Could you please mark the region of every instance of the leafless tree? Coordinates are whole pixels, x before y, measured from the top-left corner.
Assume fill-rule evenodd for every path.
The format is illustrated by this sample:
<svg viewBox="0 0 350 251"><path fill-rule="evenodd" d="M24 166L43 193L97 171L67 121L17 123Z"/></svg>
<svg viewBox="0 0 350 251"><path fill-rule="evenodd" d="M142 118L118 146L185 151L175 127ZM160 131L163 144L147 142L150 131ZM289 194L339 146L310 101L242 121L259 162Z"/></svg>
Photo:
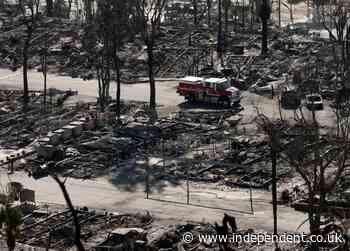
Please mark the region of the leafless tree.
<svg viewBox="0 0 350 251"><path fill-rule="evenodd" d="M54 15L56 17L69 19L70 18L70 14L71 10L72 0L64 1L66 0L56 0L53 5L53 11L51 12L55 13L51 15Z"/></svg>
<svg viewBox="0 0 350 251"><path fill-rule="evenodd" d="M294 14L293 16L294 11L294 9L293 11L294 5L295 5L303 1L301 0L287 0L286 2L282 2L283 5L289 10L290 18L291 23L294 23Z"/></svg>
<svg viewBox="0 0 350 251"><path fill-rule="evenodd" d="M198 0L191 0L191 2L193 9L193 22L195 27L197 27L198 23Z"/></svg>
<svg viewBox="0 0 350 251"><path fill-rule="evenodd" d="M268 20L270 19L271 13L271 8L270 1L268 0L260 0L256 2L256 6L258 15L260 17L262 24L262 40L261 53L262 55L266 55L268 51Z"/></svg>
<svg viewBox="0 0 350 251"><path fill-rule="evenodd" d="M273 214L274 230L274 234L278 234L277 211L277 161L279 153L282 151L282 145L281 141L282 131L283 124L282 121L274 121L270 119L264 115L259 113L255 120L259 128L268 136L269 142L272 167L272 196Z"/></svg>
<svg viewBox="0 0 350 251"><path fill-rule="evenodd" d="M222 0L218 0L218 17L217 15L218 23L217 40L217 51L219 55L220 58L222 58L223 49L224 45L224 39L222 29Z"/></svg>
<svg viewBox="0 0 350 251"><path fill-rule="evenodd" d="M344 1L337 1L333 0L326 4L322 5L321 19L324 27L328 32L331 39L340 43L345 39L346 26L348 22L348 11L346 5ZM332 29L335 29L336 34L332 33Z"/></svg>
<svg viewBox="0 0 350 251"><path fill-rule="evenodd" d="M61 190L67 205L71 213L73 218L73 222L75 227L75 236L74 241L78 251L85 251L85 249L81 241L81 228L78 216L75 208L74 207L69 194L66 187L66 183L67 179L63 180L63 181L56 175L51 175L52 178L56 181L59 186Z"/></svg>
<svg viewBox="0 0 350 251"><path fill-rule="evenodd" d="M101 19L98 24L96 32L97 38L93 54L94 58L90 58L96 70L97 77L98 81L98 91L99 97L98 102L100 106L102 112L104 112L105 108L109 101L109 95L110 85L112 78L112 58L111 51L112 53L111 34L108 28L108 23L109 19L105 10L102 10L105 3L99 2L98 11L101 11Z"/></svg>
<svg viewBox="0 0 350 251"><path fill-rule="evenodd" d="M98 81L98 87L99 101L98 102L100 106L101 112L104 112L109 100L109 94L111 79L111 74L112 60L109 54L106 53L107 50L103 47L107 45L103 45L103 46L97 48L97 54L95 60L96 60L94 65L95 65Z"/></svg>
<svg viewBox="0 0 350 251"><path fill-rule="evenodd" d="M136 0L136 7L138 18L142 27L141 31L141 35L146 46L146 50L148 58L147 60L148 68L149 81L150 85L150 109L155 112L156 108L156 91L154 75L154 50L156 38L158 33L161 21L162 12L167 1L168 0Z"/></svg>
<svg viewBox="0 0 350 251"><path fill-rule="evenodd" d="M211 25L211 20L212 10L213 0L206 0L207 14L207 23L210 28Z"/></svg>
<svg viewBox="0 0 350 251"><path fill-rule="evenodd" d="M83 0L83 4L85 16L85 20L88 24L92 22L93 20L93 15L94 17L93 10L94 0Z"/></svg>
<svg viewBox="0 0 350 251"><path fill-rule="evenodd" d="M99 56L95 58L99 59L95 65L97 72L99 82L100 98L101 96L103 101L109 94L109 86L112 79L112 69L113 67L116 78L117 89L116 92L116 114L119 119L120 115L120 100L121 96L120 92L121 84L121 61L118 54L126 38L132 37L132 26L130 16L131 12L127 12L131 10L130 5L134 4L132 1L126 2L122 0L101 0L97 2L97 11L95 21L97 39L99 43L99 48L96 48Z"/></svg>
<svg viewBox="0 0 350 251"><path fill-rule="evenodd" d="M349 170L350 165L349 161L350 145L348 129L341 132L344 133L329 136L320 134L320 126L317 121L315 112L312 112L312 117L311 121L304 119L299 122L300 134L292 141L287 150L290 163L305 182L307 193L307 200L309 204L309 209L308 213L311 233L316 234L320 233L321 227L323 224L322 217L328 210L328 205L327 198L333 193L343 174ZM348 125L342 124L348 128L350 123L344 122Z"/></svg>
<svg viewBox="0 0 350 251"><path fill-rule="evenodd" d="M26 109L28 105L29 101L29 97L28 74L28 67L29 51L34 32L37 26L38 21L40 17L39 8L40 0L19 0L18 5L23 17L23 22L26 27L24 41L22 51L23 78L23 99L24 109Z"/></svg>
<svg viewBox="0 0 350 251"><path fill-rule="evenodd" d="M225 37L227 36L228 32L228 22L230 10L232 6L232 4L231 0L223 0L222 5L224 13L224 31Z"/></svg>
<svg viewBox="0 0 350 251"><path fill-rule="evenodd" d="M131 10L133 3L132 1L127 2L122 0L116 0L111 3L112 13L113 16L110 22L111 31L112 35L112 59L114 64L114 68L116 76L116 82L117 86L116 91L116 115L118 119L120 118L121 84L121 61L118 55L120 50L123 45L123 42L127 36L131 37L133 32L131 32L132 28L130 16L130 12L125 11L127 10Z"/></svg>
<svg viewBox="0 0 350 251"><path fill-rule="evenodd" d="M49 18L50 17L53 15L53 0L46 0L46 14Z"/></svg>
<svg viewBox="0 0 350 251"><path fill-rule="evenodd" d="M48 34L46 34L44 40L45 38L45 42L43 47L41 51L41 65L44 81L44 94L43 92L44 98L43 102L44 104L44 110L46 110L47 86L47 75L48 69L47 65L48 55L49 43Z"/></svg>
<svg viewBox="0 0 350 251"><path fill-rule="evenodd" d="M337 1L339 0L330 0L327 4L323 4L320 16L321 21L324 28L328 31L330 39L337 42L341 46L342 50L342 57L345 61L345 41L347 37L348 28L347 28L349 20L347 3L343 0ZM332 30L335 30L335 35L334 33Z"/></svg>
<svg viewBox="0 0 350 251"><path fill-rule="evenodd" d="M105 111L105 108L109 101L109 97L110 84L112 80L112 42L111 44L112 35L109 28L109 20L104 9L104 2L100 1L98 4L97 13L93 21L85 26L85 33L83 39L83 47L88 56L88 60L87 62L91 70L94 71L97 77L98 91L98 104L102 113Z"/></svg>

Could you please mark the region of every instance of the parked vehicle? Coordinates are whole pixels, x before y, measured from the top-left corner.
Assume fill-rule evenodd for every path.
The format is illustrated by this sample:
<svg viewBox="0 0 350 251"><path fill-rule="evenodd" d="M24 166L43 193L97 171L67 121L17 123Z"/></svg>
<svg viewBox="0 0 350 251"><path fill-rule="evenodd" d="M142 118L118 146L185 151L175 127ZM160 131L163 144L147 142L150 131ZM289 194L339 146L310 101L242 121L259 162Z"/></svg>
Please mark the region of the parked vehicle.
<svg viewBox="0 0 350 251"><path fill-rule="evenodd" d="M308 24L302 23L293 23L295 24L291 24L287 25L287 31L290 32L297 34L304 34L304 35L308 34L309 30L308 26L306 25Z"/></svg>
<svg viewBox="0 0 350 251"><path fill-rule="evenodd" d="M322 110L323 108L323 100L320 94L308 94L310 95L306 95L306 105L309 110Z"/></svg>
<svg viewBox="0 0 350 251"><path fill-rule="evenodd" d="M260 93L263 92L269 92L271 93L273 88L272 84L268 82L266 82L260 81L253 85L249 88L249 91L254 92Z"/></svg>
<svg viewBox="0 0 350 251"><path fill-rule="evenodd" d="M246 81L243 79L231 79L231 86L232 86L240 90L247 90L248 87Z"/></svg>
<svg viewBox="0 0 350 251"><path fill-rule="evenodd" d="M323 99L333 100L337 97L338 91L337 89L326 88L322 88L320 91L321 95Z"/></svg>
<svg viewBox="0 0 350 251"><path fill-rule="evenodd" d="M181 79L177 88L177 92L187 100L191 102L205 102L217 104L226 104L229 106L239 105L241 97L239 89L231 86L231 81L225 78L202 78L190 76Z"/></svg>
<svg viewBox="0 0 350 251"><path fill-rule="evenodd" d="M298 94L296 90L287 89L283 91L281 95L281 104L282 108L287 109L298 109L301 104L301 99Z"/></svg>

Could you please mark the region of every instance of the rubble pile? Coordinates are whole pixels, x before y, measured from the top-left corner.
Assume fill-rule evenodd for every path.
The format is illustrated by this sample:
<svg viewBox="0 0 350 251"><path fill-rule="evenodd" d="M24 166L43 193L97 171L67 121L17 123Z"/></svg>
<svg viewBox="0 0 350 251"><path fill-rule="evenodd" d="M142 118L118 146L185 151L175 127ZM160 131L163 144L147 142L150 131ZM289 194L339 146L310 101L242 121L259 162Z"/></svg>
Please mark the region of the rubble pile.
<svg viewBox="0 0 350 251"><path fill-rule="evenodd" d="M241 120L240 109L234 110L217 110L191 109L181 111L174 116L157 120L154 124L150 125L150 118L147 112L141 108L143 104L131 103L123 103L122 125L112 129L114 104L112 103L104 114L98 114L94 105L78 107L58 107L41 114L40 100L38 106L32 105L32 111L27 112L25 117L15 104L13 112L8 119L8 114L2 115L4 125L2 131L8 136L2 138L3 144L17 150L30 146L32 155L23 161L15 156L2 164L9 164L10 168L24 169L36 178L48 175L52 172L58 172L64 176L82 179L89 179L107 175L111 172L118 172L118 166L130 165L130 160L135 159L135 168L144 172L144 164L138 164L137 158L142 158L146 152L150 158L161 159L152 168L152 174L155 179L166 179L202 181L217 183L221 185L262 188L268 188L270 184L270 172L265 163L269 161L269 150L266 139L261 135L251 135L238 136L236 127ZM9 118L15 116L17 123L11 123L12 129L19 128L8 134L6 132ZM280 172L281 177L290 171L287 167ZM13 104L14 100L10 99L9 104ZM54 166L52 162L61 162ZM21 138L27 141L18 142Z"/></svg>
<svg viewBox="0 0 350 251"><path fill-rule="evenodd" d="M194 110L196 109L186 110L180 111L177 115L177 120L179 121L199 124L206 125L221 126L225 120L228 124L228 126L233 126L239 121L234 121L235 117L238 120L240 119L239 116L234 117L239 111L243 109L244 108L238 107L240 108L225 110L221 109L215 110Z"/></svg>
<svg viewBox="0 0 350 251"><path fill-rule="evenodd" d="M85 80L89 79L96 78L96 74L92 68L89 61L89 56L83 45L82 39L85 33L83 27L69 20L54 18L49 18L42 16L39 20L33 35L33 42L30 47L31 58L28 63L30 69L36 69L42 72L41 60L40 56L45 45L45 40L48 39L48 71L58 73L65 75L81 78ZM154 52L156 76L161 77L168 77L181 76L189 74L194 74L196 64L198 60L202 61L200 65L208 65L209 56L212 48L208 42L211 37L207 30L196 30L191 36L191 45L189 45L189 35L181 29L170 26L160 31L155 48ZM15 70L21 67L21 39L26 33L26 28L19 18L13 18L11 23L5 23L1 28L0 43L3 45L0 51L0 66ZM147 67L145 63L147 59L146 52L141 38L138 36L125 44L119 53L119 56L122 62L122 80L125 82L133 82L137 79L147 77ZM45 37L48 31L50 31L49 37Z"/></svg>
<svg viewBox="0 0 350 251"><path fill-rule="evenodd" d="M265 165L270 161L269 156L270 150L268 144L264 135L248 136L240 136L232 137L228 140L220 143L212 141L212 136L208 136L206 141L204 135L201 136L204 143L197 142L187 135L187 137L182 135L178 137L179 142L169 141L162 146L158 148L158 152L164 151L163 156L171 161L166 161L166 165L161 161L152 167L152 176L156 179L169 179L184 180L188 178L192 181L199 182L213 182L222 185L232 187L249 187L261 189L268 189L271 184L271 169ZM286 165L278 170L278 177L282 178L290 174L291 169ZM193 159L185 158L189 153L193 154ZM163 157L161 154L155 154L159 158ZM189 150L189 142L193 142Z"/></svg>
<svg viewBox="0 0 350 251"><path fill-rule="evenodd" d="M244 80L243 89L259 80L270 81L283 78L282 74L287 72L296 59L308 61L308 56L320 51L322 42L308 39L304 36L278 31L272 28L269 43L272 51L267 58L258 56L260 52L260 37L253 32L249 33L242 33L236 32L232 35L228 34L226 38L226 52L221 67L228 71L225 75L232 78L238 78ZM217 59L214 55L217 34L214 30L204 27L191 28L172 25L168 23L162 26L157 36L154 53L155 65L155 75L160 78L179 77L201 74L201 70L214 66ZM45 35L50 29L48 60L48 67L49 71L84 79L96 78L96 74L90 64L88 53L84 47L82 39L86 36L82 26L68 20L62 19L41 17L33 35L33 43L30 49L32 57L29 62L30 67L41 71L41 63L40 54L44 45ZM119 53L122 64L122 80L127 83L132 83L147 76L147 54L141 36L137 36L131 40L126 42ZM19 19L13 18L13 22L4 24L0 29L3 31L0 36L0 41L3 45L0 54L0 66L15 69L21 67L21 39L25 33L25 27Z"/></svg>
<svg viewBox="0 0 350 251"><path fill-rule="evenodd" d="M72 216L70 210L60 210L56 212L49 211L42 208L42 210L38 209L25 216L24 223L21 228L19 243L38 247L45 247L49 246L51 250L63 250L71 248L74 246L74 226L72 220ZM77 212L81 228L81 238L84 243L91 248L97 244L101 239L106 238L111 231L116 229L137 227L140 228L147 228L153 221L152 217L148 214L122 214L110 212L105 212L93 210L86 208L82 208L75 211Z"/></svg>
<svg viewBox="0 0 350 251"><path fill-rule="evenodd" d="M109 111L103 114L97 114L96 107L92 104L88 105L66 106L62 105L65 99L62 100L62 104L57 106L56 103L51 101L70 97L71 93L49 90L56 94L49 96L45 110L42 102L43 96L42 92L30 92L32 93L27 110L23 110L21 99L24 92L11 90L13 91L0 91L2 108L3 113L0 116L0 133L2 136L0 142L4 150L3 154L0 159L0 166L8 166L9 171L20 170L26 170L31 175L38 177L49 174L49 161L64 161L63 169L55 167L64 174L68 176L75 176L81 178L87 178L94 177L98 172L104 173L111 164L112 152L112 144L111 129L107 129L111 124L111 112ZM123 104L123 110L127 110L129 106Z"/></svg>
<svg viewBox="0 0 350 251"><path fill-rule="evenodd" d="M153 218L149 213L141 214L123 214L92 209L85 208L77 208L77 212L81 228L81 239L85 247L89 250L106 250L110 249L121 250L148 250L152 251L165 250L223 250L220 248L235 248L235 250L254 250L259 247L265 250L274 250L273 243L241 242L233 242L223 243L208 241L199 242L199 235L240 235L258 233L263 233L258 230L248 229L246 230L237 228L236 218L225 214L221 223L209 224L211 223L200 223L190 222L185 224L169 225L165 225L154 222ZM53 205L45 209L44 206L40 206L24 217L24 222L20 230L20 237L17 244L40 248L44 248L48 247L52 250L65 250L74 247L74 226L72 222L72 216L69 210ZM280 246L285 250L295 250L292 244L284 243ZM193 241L189 242L184 240L184 235L191 235L193 236Z"/></svg>
<svg viewBox="0 0 350 251"><path fill-rule="evenodd" d="M21 99L22 99L23 92L14 90L4 91L0 90L0 101L1 105L0 114L0 132L1 138L0 143L4 148L17 150L29 145L31 143L35 141L38 136L46 133L51 130L55 130L59 126L64 124L77 114L78 112L64 108L60 106L56 106L55 100L63 99L61 97L68 97L65 92L60 92L60 94L51 95L48 99L48 110L44 112L42 103L43 93L40 91L31 91L30 102L27 111L23 111Z"/></svg>
<svg viewBox="0 0 350 251"><path fill-rule="evenodd" d="M183 181L187 179L197 182L209 182L231 187L235 186L268 189L271 183L271 169L265 165L270 161L270 150L267 137L262 134L238 136L236 126L242 117L233 110L227 112L212 110L200 111L194 110L185 110L169 119L158 120L154 125L148 125L148 122L132 122L120 128L116 128L113 135L114 147L114 166L113 171L114 175L123 174L124 168L134 170L140 180L145 180L145 163L138 160L145 154L150 158L157 160L148 171L155 181L169 180L174 181ZM288 164L284 163L278 173L278 177L282 178L289 174L291 170Z"/></svg>

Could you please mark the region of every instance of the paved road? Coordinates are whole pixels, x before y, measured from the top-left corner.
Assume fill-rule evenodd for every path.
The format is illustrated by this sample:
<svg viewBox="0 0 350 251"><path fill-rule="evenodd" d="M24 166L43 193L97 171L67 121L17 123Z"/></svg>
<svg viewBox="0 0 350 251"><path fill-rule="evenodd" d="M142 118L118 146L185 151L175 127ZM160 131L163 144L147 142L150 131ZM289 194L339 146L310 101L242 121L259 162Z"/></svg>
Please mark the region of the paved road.
<svg viewBox="0 0 350 251"><path fill-rule="evenodd" d="M84 81L80 79L60 76L50 74L48 77L48 88L54 88L62 90L66 90L70 89L79 91L79 99L87 101L95 101L98 94L97 80ZM175 88L177 84L176 80L175 81L157 82L157 102L162 105L171 105L183 102L183 98L176 94ZM147 83L139 83L137 84L123 84L121 92L122 99L140 101L149 101L149 87ZM0 69L0 88L15 88L17 89L22 88L22 71L13 72L5 69ZM43 89L43 78L42 73L32 71L28 73L29 84L29 88L33 90L39 90ZM110 92L112 97L115 97L115 85L112 83Z"/></svg>
<svg viewBox="0 0 350 251"><path fill-rule="evenodd" d="M132 192L122 190L117 186L104 179L84 181L68 179L67 187L72 196L75 205L102 208L112 210L134 212L138 211L149 210L162 220L174 223L180 220L185 221L189 220L198 221L206 220L211 222L220 220L224 212L216 207L237 210L231 214L237 215L240 226L250 228L258 228L272 231L270 193L258 192L254 193L254 203L255 215L240 212L249 212L250 208L248 192L243 190L235 192L221 192L207 184L205 188L192 188L196 191L191 198L194 203L207 206L208 207L197 207L185 205L180 203L176 204L154 200L144 200L143 186ZM28 188L36 190L37 201L64 204L64 200L57 186L51 178L45 178L38 181L27 177L22 173L17 173L9 178L21 182ZM276 101L271 99L246 92L242 101L244 120L247 127L256 114L256 108L272 117L278 117L279 113ZM90 99L95 100L97 92L96 81L83 81L79 79L50 75L48 79L48 86L64 90L70 89L79 91L81 99ZM157 98L159 103L168 106L175 106L183 102L183 98L178 96L175 92L176 82L162 82L157 84L158 93ZM287 207L280 207L279 216L280 231L294 231L306 216ZM135 84L133 85L123 85L122 92L122 97L129 100L148 101L148 84ZM16 73L6 70L0 70L0 87L17 88L22 88L21 72ZM177 187L169 187L160 195L152 195L152 198L185 202L185 189L182 185ZM29 72L30 89L42 89L42 73ZM4 171L0 177L1 184L6 184L9 179ZM110 92L114 93L115 89L113 85ZM290 115L289 111L286 115Z"/></svg>
<svg viewBox="0 0 350 251"><path fill-rule="evenodd" d="M240 114L244 115L244 122L248 127L253 125L252 121L257 116L257 109L262 113L270 117L279 118L280 114L278 103L276 98L265 97L248 92L244 92L241 104L245 110ZM73 79L69 77L65 77L54 75L48 75L48 88L52 87L62 90L66 90L70 89L79 91L79 96L73 101L96 101L98 90L96 80L84 81L77 78ZM157 103L161 105L175 107L184 102L184 98L178 95L176 92L177 81L157 82ZM149 101L149 87L147 83L140 83L136 84L123 84L121 96L123 100L145 101ZM21 69L17 72L13 72L9 70L0 69L0 88L22 88L22 80ZM334 125L335 115L330 107L326 106L324 110L317 112L318 121L324 126L330 127ZM31 71L29 74L29 83L30 89L39 90L43 89L43 78L42 73ZM282 110L283 119L293 119L294 115L293 111ZM304 115L308 118L312 118L311 112L304 108ZM111 96L115 97L115 85L111 84Z"/></svg>
<svg viewBox="0 0 350 251"><path fill-rule="evenodd" d="M191 185L191 203L202 205L202 207L186 205L186 185L180 185L175 187L169 186L161 193L156 193L151 196L152 200L146 200L142 183L134 191L127 191L117 184L113 184L106 178L100 178L96 180L89 180L83 181L70 178L66 182L68 190L72 198L73 202L76 206L85 206L113 211L126 212L141 212L148 210L161 221L169 223L174 223L190 221L200 222L204 221L208 222L221 221L224 212L237 216L238 223L241 228L248 228L263 229L268 231L272 231L272 211L270 201L271 195L269 192L257 191L253 191L254 215L250 214L249 190L238 189L234 191L219 191L209 184L201 185L195 184ZM0 171L0 188L4 188L8 181L14 181L21 182L25 187L36 191L36 201L58 204L66 204L58 186L52 178L48 177L37 180L30 178L22 172L17 172L9 177L5 171ZM296 212L292 208L279 206L279 221L280 231L295 231L300 223L307 218L304 214ZM156 200L157 199L164 200L176 201L179 203L173 203ZM215 209L217 208L222 208L227 210Z"/></svg>

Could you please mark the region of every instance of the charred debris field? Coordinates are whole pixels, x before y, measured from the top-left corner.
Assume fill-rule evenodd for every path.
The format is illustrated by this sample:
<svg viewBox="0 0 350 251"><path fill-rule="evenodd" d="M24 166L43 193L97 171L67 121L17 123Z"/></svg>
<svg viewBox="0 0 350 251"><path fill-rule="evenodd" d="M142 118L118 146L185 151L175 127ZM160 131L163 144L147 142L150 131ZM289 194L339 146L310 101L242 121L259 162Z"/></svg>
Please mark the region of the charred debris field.
<svg viewBox="0 0 350 251"><path fill-rule="evenodd" d="M95 250L155 251L224 250L349 250L350 184L349 175L350 168L349 5L346 1L192 0L130 0L80 0L0 0L0 250ZM302 241L282 239L286 235L303 236ZM342 241L333 241L328 237L335 235Z"/></svg>

